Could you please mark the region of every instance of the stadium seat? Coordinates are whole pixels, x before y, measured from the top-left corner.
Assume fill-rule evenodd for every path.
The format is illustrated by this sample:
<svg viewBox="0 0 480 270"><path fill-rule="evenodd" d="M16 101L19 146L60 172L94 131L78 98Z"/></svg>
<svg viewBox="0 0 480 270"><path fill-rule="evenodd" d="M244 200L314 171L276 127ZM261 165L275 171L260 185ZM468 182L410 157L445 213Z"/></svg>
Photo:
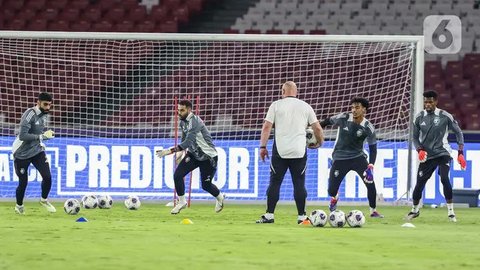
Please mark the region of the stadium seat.
<svg viewBox="0 0 480 270"><path fill-rule="evenodd" d="M297 1L284 1L280 2L277 2L276 10L281 10L291 12L289 11L296 10L297 8Z"/></svg>
<svg viewBox="0 0 480 270"><path fill-rule="evenodd" d="M158 30L158 32L167 33L173 33L178 32L178 23L174 20L168 20L159 25L156 30Z"/></svg>
<svg viewBox="0 0 480 270"><path fill-rule="evenodd" d="M98 32L107 32L111 31L112 27L113 27L112 23L108 21L102 20L102 21L94 23L92 26L92 30Z"/></svg>
<svg viewBox="0 0 480 270"><path fill-rule="evenodd" d="M94 23L101 20L102 12L99 8L95 7L90 7L86 9L85 9L82 14L82 19L91 22L89 23Z"/></svg>
<svg viewBox="0 0 480 270"><path fill-rule="evenodd" d="M316 35L323 35L327 34L326 30L322 29L314 29L316 30L311 30L309 34Z"/></svg>
<svg viewBox="0 0 480 270"><path fill-rule="evenodd" d="M430 82L428 86L429 88L439 92L446 92L446 85L445 81L441 80L437 80L439 81ZM448 89L448 93L451 95L450 91Z"/></svg>
<svg viewBox="0 0 480 270"><path fill-rule="evenodd" d="M45 6L45 7L50 8L52 8L58 10L62 10L66 8L76 8L72 6L73 3L73 2L77 2L77 0L75 1L71 1L71 3L67 0L55 0L53 1L49 0L51 1L46 1ZM78 0L78 2L81 2L81 0Z"/></svg>
<svg viewBox="0 0 480 270"><path fill-rule="evenodd" d="M112 23L116 23L124 20L125 13L126 13L123 7L112 7L112 8L108 10L102 18L102 20L104 20L108 21Z"/></svg>
<svg viewBox="0 0 480 270"><path fill-rule="evenodd" d="M233 29L229 28L226 28L228 29L224 29L223 32L225 34L238 34L241 32L238 30Z"/></svg>
<svg viewBox="0 0 480 270"><path fill-rule="evenodd" d="M69 22L73 22L77 21L80 15L80 10L75 8L67 8L63 10L58 14L58 19L61 20Z"/></svg>
<svg viewBox="0 0 480 270"><path fill-rule="evenodd" d="M37 11L33 9L30 9L26 8L28 9L23 9L16 14L15 17L17 19L22 19L26 21L32 20L35 16L36 18Z"/></svg>
<svg viewBox="0 0 480 270"><path fill-rule="evenodd" d="M132 10L140 6L139 3L141 1L135 0L122 0L121 3L122 7L123 7L127 10Z"/></svg>
<svg viewBox="0 0 480 270"><path fill-rule="evenodd" d="M296 35L302 35L306 33L302 30L290 30L286 33Z"/></svg>
<svg viewBox="0 0 480 270"><path fill-rule="evenodd" d="M49 21L53 21L57 19L58 15L58 10L53 8L47 8L42 11L41 10L40 16L44 18L45 20Z"/></svg>
<svg viewBox="0 0 480 270"><path fill-rule="evenodd" d="M252 29L246 29L244 33L247 34L261 34L261 31L260 30Z"/></svg>
<svg viewBox="0 0 480 270"><path fill-rule="evenodd" d="M261 9L269 11L270 10L274 10L276 8L277 2L276 0L261 0L263 1L259 1L256 5L256 7L261 8Z"/></svg>
<svg viewBox="0 0 480 270"><path fill-rule="evenodd" d="M81 20L76 22L75 22L71 24L70 29L73 31L80 32L84 32L89 31L91 27L91 23L89 21Z"/></svg>
<svg viewBox="0 0 480 270"><path fill-rule="evenodd" d="M179 7L173 11L173 15L177 22L183 24L184 24L188 23L189 19L189 11L187 7Z"/></svg>
<svg viewBox="0 0 480 270"><path fill-rule="evenodd" d="M14 19L8 22L7 21L6 28L8 30L24 30L27 22L23 19Z"/></svg>
<svg viewBox="0 0 480 270"><path fill-rule="evenodd" d="M100 1L95 1L95 8L97 8L103 12L110 10L118 5L116 2L116 0L102 0Z"/></svg>
<svg viewBox="0 0 480 270"><path fill-rule="evenodd" d="M313 11L308 18L308 20L317 21L315 22L320 23L328 21L330 17L330 14L325 10L319 9Z"/></svg>
<svg viewBox="0 0 480 270"><path fill-rule="evenodd" d="M32 9L36 11L43 9L46 4L46 0L35 0L33 1L29 1L24 3L23 9Z"/></svg>
<svg viewBox="0 0 480 270"><path fill-rule="evenodd" d="M119 32L133 32L135 28L135 26L133 22L129 20L124 20L122 21L117 23L114 27L114 31Z"/></svg>
<svg viewBox="0 0 480 270"><path fill-rule="evenodd" d="M25 0L16 0L14 1L7 1L3 4L2 8L10 9L16 11L21 10L23 8Z"/></svg>
<svg viewBox="0 0 480 270"><path fill-rule="evenodd" d="M157 22L163 22L168 16L168 9L166 8L167 7L155 5L157 6L153 6L150 12L148 19Z"/></svg>
<svg viewBox="0 0 480 270"><path fill-rule="evenodd" d="M282 30L274 29L269 29L268 31L267 29L265 33L268 34L283 34Z"/></svg>
<svg viewBox="0 0 480 270"><path fill-rule="evenodd" d="M130 21L134 23L147 19L148 13L147 15L147 10L145 6L138 6L128 11L127 18Z"/></svg>
<svg viewBox="0 0 480 270"><path fill-rule="evenodd" d="M274 27L274 29L279 30L286 34L289 30L292 30L296 28L296 25L294 21L290 21L284 20L280 22Z"/></svg>
<svg viewBox="0 0 480 270"><path fill-rule="evenodd" d="M81 10L83 10L90 6L89 5L89 0L77 0L73 1L68 1L68 7L75 8ZM55 2L57 1L53 1L51 2ZM63 1L65 0L60 0Z"/></svg>
<svg viewBox="0 0 480 270"><path fill-rule="evenodd" d="M16 18L16 11L12 9L4 8L0 13L2 19L0 19L0 21L3 21L8 22Z"/></svg>
<svg viewBox="0 0 480 270"><path fill-rule="evenodd" d="M148 20L144 20L144 21L138 23L135 28L136 30L136 31L144 33L154 32L154 30L156 26L155 22L153 21Z"/></svg>
<svg viewBox="0 0 480 270"><path fill-rule="evenodd" d="M160 5L162 5L168 9L169 10L175 10L181 6L181 0L163 0L159 2L162 4Z"/></svg>
<svg viewBox="0 0 480 270"><path fill-rule="evenodd" d="M311 12L319 9L319 1L315 0L304 0L298 4L298 10L300 10L304 12Z"/></svg>
<svg viewBox="0 0 480 270"><path fill-rule="evenodd" d="M49 23L47 29L50 31L65 31L65 32L70 30L69 22L67 21L61 20L57 20L59 21L54 21Z"/></svg>
<svg viewBox="0 0 480 270"><path fill-rule="evenodd" d="M268 19L261 19L256 21L255 21L251 28L254 30L258 30L262 33L265 33L267 30L275 28L274 27L274 23L272 20Z"/></svg>
<svg viewBox="0 0 480 270"><path fill-rule="evenodd" d="M188 9L192 14L199 14L203 7L203 0L189 0L184 3Z"/></svg>
<svg viewBox="0 0 480 270"><path fill-rule="evenodd" d="M285 20L287 14L285 10L282 10L276 9L272 11L271 10L269 14L264 16L264 20L266 20L274 22L281 22ZM262 21L262 18L260 17L256 18L252 18L256 21Z"/></svg>

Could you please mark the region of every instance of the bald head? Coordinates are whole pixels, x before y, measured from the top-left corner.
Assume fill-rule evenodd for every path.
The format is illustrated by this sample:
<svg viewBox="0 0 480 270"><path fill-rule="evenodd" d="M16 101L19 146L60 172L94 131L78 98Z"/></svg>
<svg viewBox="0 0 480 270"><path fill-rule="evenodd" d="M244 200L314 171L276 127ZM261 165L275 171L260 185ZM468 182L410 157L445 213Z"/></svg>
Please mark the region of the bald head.
<svg viewBox="0 0 480 270"><path fill-rule="evenodd" d="M284 83L282 87L282 95L283 97L290 96L294 96L294 98L297 94L297 88L296 84L292 81L288 81Z"/></svg>

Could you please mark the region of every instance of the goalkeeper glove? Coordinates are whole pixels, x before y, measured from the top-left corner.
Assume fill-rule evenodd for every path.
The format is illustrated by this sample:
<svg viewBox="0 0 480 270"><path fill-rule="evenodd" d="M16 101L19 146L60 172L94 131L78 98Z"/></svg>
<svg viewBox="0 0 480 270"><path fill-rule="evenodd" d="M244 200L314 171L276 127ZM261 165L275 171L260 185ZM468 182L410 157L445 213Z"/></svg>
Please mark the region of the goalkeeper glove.
<svg viewBox="0 0 480 270"><path fill-rule="evenodd" d="M372 164L368 164L368 166L366 170L365 169L364 174L363 181L368 184L369 184L373 183L374 177L373 178L373 173L374 165Z"/></svg>
<svg viewBox="0 0 480 270"><path fill-rule="evenodd" d="M457 160L460 165L462 170L466 170L467 165L463 152L463 150L458 150L458 155Z"/></svg>
<svg viewBox="0 0 480 270"><path fill-rule="evenodd" d="M427 160L427 156L428 156L427 152L422 149L418 149L418 157L420 162L423 163Z"/></svg>
<svg viewBox="0 0 480 270"><path fill-rule="evenodd" d="M41 139L44 140L46 140L54 138L54 131L50 130L45 131L41 136Z"/></svg>
<svg viewBox="0 0 480 270"><path fill-rule="evenodd" d="M174 148L173 147L171 148L161 150L157 150L156 153L157 157L160 158L164 157L164 156L172 154L174 152Z"/></svg>

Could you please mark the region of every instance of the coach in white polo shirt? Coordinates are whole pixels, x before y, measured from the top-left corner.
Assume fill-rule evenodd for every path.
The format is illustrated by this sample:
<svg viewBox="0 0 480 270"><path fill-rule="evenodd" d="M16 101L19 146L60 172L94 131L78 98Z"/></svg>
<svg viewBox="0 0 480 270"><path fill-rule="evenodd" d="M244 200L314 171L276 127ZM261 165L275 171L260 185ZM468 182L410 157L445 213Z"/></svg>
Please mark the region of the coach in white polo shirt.
<svg viewBox="0 0 480 270"><path fill-rule="evenodd" d="M316 148L320 147L324 139L322 129L311 106L307 103L297 98L297 87L295 83L291 81L286 81L282 87L282 99L276 101L271 104L268 110L262 129L260 143L260 156L263 162L268 156L268 151L266 147L273 125L275 125L274 136L274 140L270 170L270 182L267 191L267 208L266 213L255 223L274 223L274 211L279 198L280 188L285 174L288 168L291 174L294 190L294 196L298 213L297 223L303 222L306 218L305 206L307 194L305 186L306 156L306 127L311 126L318 143L307 147L312 148Z"/></svg>

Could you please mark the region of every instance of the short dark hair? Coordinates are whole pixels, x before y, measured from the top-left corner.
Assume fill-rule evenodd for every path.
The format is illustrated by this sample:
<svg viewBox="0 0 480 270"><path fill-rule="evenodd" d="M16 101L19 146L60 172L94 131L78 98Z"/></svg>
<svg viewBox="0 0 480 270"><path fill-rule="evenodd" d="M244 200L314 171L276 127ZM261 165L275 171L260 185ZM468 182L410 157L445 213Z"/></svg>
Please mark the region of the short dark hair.
<svg viewBox="0 0 480 270"><path fill-rule="evenodd" d="M358 103L359 103L366 109L370 108L369 107L369 103L367 99L359 97L354 97L353 99L352 97L351 104Z"/></svg>
<svg viewBox="0 0 480 270"><path fill-rule="evenodd" d="M433 90L428 90L430 91L427 91L423 93L423 97L428 98L434 98L432 99L437 100L438 96L438 93L437 92Z"/></svg>
<svg viewBox="0 0 480 270"><path fill-rule="evenodd" d="M41 101L47 101L51 102L53 100L51 95L50 94L46 92L43 92L38 95L38 100Z"/></svg>
<svg viewBox="0 0 480 270"><path fill-rule="evenodd" d="M189 108L192 109L192 105L193 106L191 102L188 100L181 100L178 104L187 107L185 108Z"/></svg>

